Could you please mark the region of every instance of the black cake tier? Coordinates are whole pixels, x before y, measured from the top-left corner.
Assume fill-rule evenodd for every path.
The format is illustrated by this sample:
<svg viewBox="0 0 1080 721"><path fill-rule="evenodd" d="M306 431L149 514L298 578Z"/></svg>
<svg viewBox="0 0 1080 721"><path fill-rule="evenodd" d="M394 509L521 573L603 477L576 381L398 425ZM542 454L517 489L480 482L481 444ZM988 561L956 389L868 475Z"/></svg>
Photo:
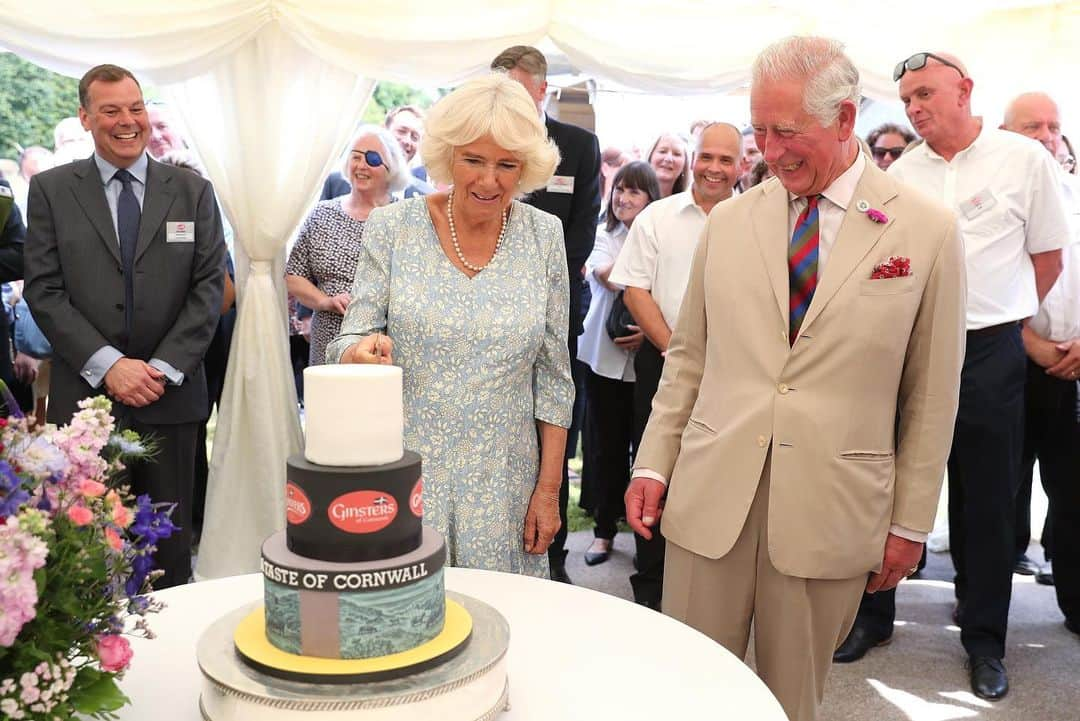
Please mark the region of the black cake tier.
<svg viewBox="0 0 1080 721"><path fill-rule="evenodd" d="M407 450L398 462L374 466L337 467L312 464L301 454L292 455L287 462L286 508L287 514L286 541L289 551L309 558L342 563L375 561L410 553L419 547L422 539L422 494L421 459L418 454Z"/></svg>

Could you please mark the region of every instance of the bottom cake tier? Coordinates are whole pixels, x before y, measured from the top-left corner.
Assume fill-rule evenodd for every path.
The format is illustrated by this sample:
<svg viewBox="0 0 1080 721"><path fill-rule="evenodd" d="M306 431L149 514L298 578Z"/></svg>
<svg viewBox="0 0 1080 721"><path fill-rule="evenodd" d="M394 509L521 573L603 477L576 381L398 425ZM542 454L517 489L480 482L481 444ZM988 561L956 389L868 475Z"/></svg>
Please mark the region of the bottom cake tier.
<svg viewBox="0 0 1080 721"><path fill-rule="evenodd" d="M228 614L210 626L198 641L197 657L203 680L199 709L205 721L344 721L359 717L367 721L402 721L431 718L443 721L491 721L509 706L506 657L509 641L509 623L496 609L476 599L451 592L446 597L462 607L472 620L472 635L464 649L452 658L420 672L390 680L342 685L288 681L253 670L237 656L234 638L240 624L258 608L253 603Z"/></svg>

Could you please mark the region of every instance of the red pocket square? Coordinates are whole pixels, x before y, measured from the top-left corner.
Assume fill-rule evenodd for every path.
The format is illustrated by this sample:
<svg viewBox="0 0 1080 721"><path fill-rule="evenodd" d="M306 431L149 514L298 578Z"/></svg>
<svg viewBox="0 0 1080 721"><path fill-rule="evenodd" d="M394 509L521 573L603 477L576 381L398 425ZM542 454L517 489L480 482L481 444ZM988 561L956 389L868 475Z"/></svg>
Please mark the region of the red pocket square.
<svg viewBox="0 0 1080 721"><path fill-rule="evenodd" d="M902 256L891 256L885 261L874 266L870 279L886 279L904 277L911 275L910 259Z"/></svg>

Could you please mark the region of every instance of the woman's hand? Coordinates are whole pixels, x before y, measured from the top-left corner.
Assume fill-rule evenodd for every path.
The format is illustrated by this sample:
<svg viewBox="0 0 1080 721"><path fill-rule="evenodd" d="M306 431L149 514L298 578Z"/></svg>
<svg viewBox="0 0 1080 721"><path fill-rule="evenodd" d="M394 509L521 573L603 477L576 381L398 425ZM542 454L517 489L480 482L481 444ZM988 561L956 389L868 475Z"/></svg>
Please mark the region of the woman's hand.
<svg viewBox="0 0 1080 721"><path fill-rule="evenodd" d="M534 490L531 497L525 519L524 538L524 550L528 553L538 555L546 553L549 546L561 526L558 491L545 490L538 485Z"/></svg>
<svg viewBox="0 0 1080 721"><path fill-rule="evenodd" d="M356 343L347 348L340 358L340 363L356 363L392 365L392 359L393 341L389 336L379 333L367 335Z"/></svg>
<svg viewBox="0 0 1080 721"><path fill-rule="evenodd" d="M350 293L341 293L333 296L326 296L320 302L317 310L335 313L339 315L344 315L351 299Z"/></svg>
<svg viewBox="0 0 1080 721"><path fill-rule="evenodd" d="M625 336L615 339L614 342L620 349L628 351L636 351L641 345L644 338L644 334L638 326L634 325L628 325L625 327L637 331L631 335Z"/></svg>
<svg viewBox="0 0 1080 721"><path fill-rule="evenodd" d="M598 267L594 269L593 273L595 278L600 282L602 286L615 293L619 292L622 288L609 282L609 278L613 268L613 264L610 264Z"/></svg>

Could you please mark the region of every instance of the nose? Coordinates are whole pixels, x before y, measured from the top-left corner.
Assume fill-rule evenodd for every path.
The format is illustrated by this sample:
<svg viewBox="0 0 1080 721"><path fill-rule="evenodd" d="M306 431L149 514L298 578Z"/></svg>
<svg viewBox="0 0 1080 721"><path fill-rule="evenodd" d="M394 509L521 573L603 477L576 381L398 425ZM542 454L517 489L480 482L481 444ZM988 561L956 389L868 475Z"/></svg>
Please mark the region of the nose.
<svg viewBox="0 0 1080 721"><path fill-rule="evenodd" d="M761 155L765 160L767 164L772 164L778 161L785 151L780 137L776 134L770 131L763 138L758 144L761 151Z"/></svg>

